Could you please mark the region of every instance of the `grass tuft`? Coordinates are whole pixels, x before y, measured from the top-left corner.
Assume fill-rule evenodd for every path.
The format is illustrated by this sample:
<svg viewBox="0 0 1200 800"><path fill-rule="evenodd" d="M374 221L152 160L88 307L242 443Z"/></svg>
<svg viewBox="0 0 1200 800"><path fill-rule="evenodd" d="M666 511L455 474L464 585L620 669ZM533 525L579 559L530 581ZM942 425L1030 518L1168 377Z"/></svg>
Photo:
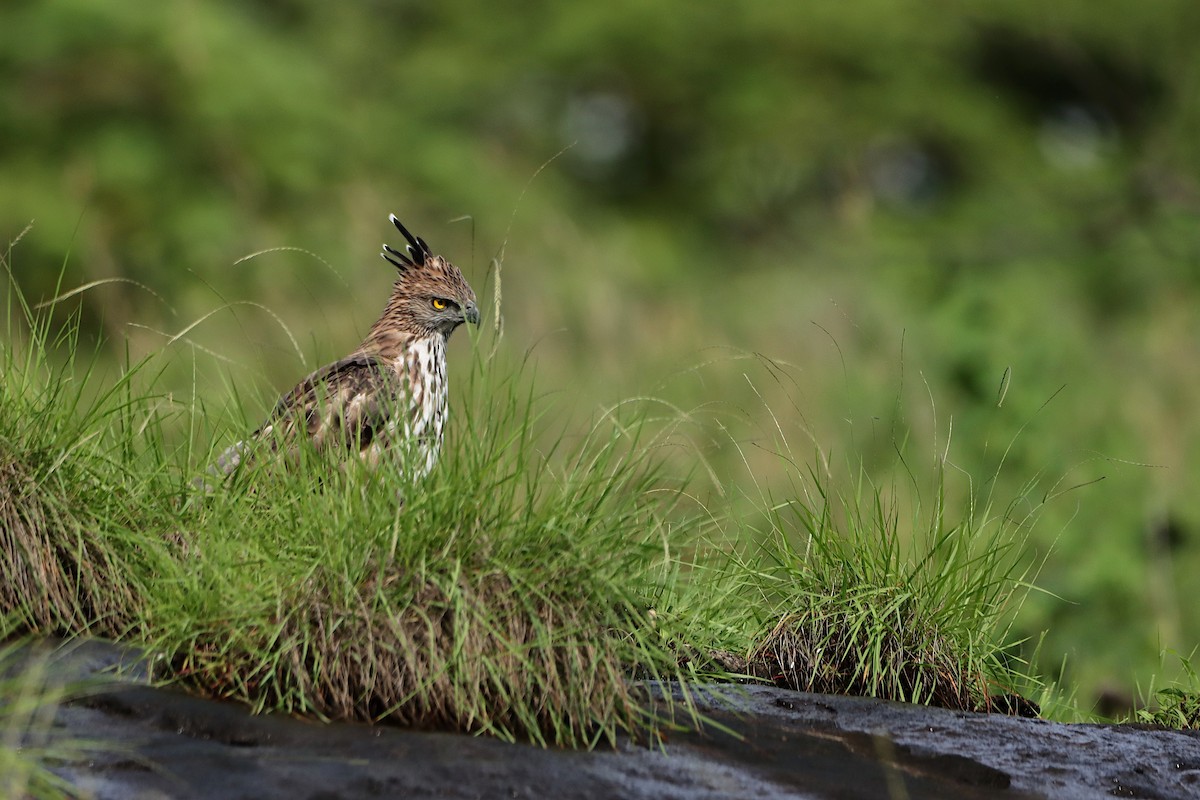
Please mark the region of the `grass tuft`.
<svg viewBox="0 0 1200 800"><path fill-rule="evenodd" d="M131 405L126 377L95 395L94 363L79 365L78 318L74 317L52 338L47 318L35 315L14 287L9 295L7 343L0 343L0 498L0 607L6 615L6 627L44 633L71 634L85 631L106 636L121 636L136 620L139 570L131 562L147 557L153 548L144 538L145 522L137 518L149 508L137 494L141 480L131 459L131 438L122 428ZM17 302L22 313L14 313L12 303Z"/></svg>
<svg viewBox="0 0 1200 800"><path fill-rule="evenodd" d="M793 501L778 506L766 545L773 563L766 590L778 610L774 627L758 636L748 659L755 674L799 690L870 696L968 710L991 710L995 690L1005 695L1027 680L1013 673L1005 653L1005 625L1019 602L1024 576L1015 555L1021 552L1004 520L979 521L968 515L951 526L945 521L943 500L944 472L938 469L936 505L930 517L922 519L919 504L906 531L897 508L886 501L888 494L871 485L850 497L821 491L815 508Z"/></svg>
<svg viewBox="0 0 1200 800"><path fill-rule="evenodd" d="M334 719L384 720L411 726L481 732L556 745L589 745L640 730L650 715L625 680L632 669L671 678L675 660L656 636L644 636L650 597L665 591L671 557L664 521L670 504L649 491L662 485L641 419L604 418L584 440L570 445L562 436L546 442L532 399L515 377L501 379L479 364L463 399L475 406L453 422L438 469L415 485L386 470L335 467L311 451L286 471L259 460L232 483L190 502L181 523L187 554L146 590L147 639L178 681L206 695L239 699L260 710L276 709Z"/></svg>
<svg viewBox="0 0 1200 800"><path fill-rule="evenodd" d="M723 537L741 544L740 566L732 578L759 613L747 621L745 648L718 651L716 661L760 680L803 691L858 695L967 710L1037 714L1037 706L1016 694L1041 688L1017 655L1018 642L1010 640L1011 623L1030 587L1026 540L1043 504L1022 496L996 514L988 497L979 498L972 480L960 493L947 480L949 443L926 475L918 475L906 459L904 439L892 438L897 463L877 480L862 462L851 462L844 476L837 474L830 457L819 452L805 470L777 423L778 456L789 481L783 492L754 484L759 494L748 498L752 513L730 516L732 530Z"/></svg>

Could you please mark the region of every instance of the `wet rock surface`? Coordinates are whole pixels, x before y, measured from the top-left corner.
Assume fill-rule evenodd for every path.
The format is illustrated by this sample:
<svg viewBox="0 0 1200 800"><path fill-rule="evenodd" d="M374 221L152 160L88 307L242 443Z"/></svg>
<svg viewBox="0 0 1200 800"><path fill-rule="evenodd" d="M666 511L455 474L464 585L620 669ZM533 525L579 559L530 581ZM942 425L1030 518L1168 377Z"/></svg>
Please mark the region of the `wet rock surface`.
<svg viewBox="0 0 1200 800"><path fill-rule="evenodd" d="M71 647L55 669L81 678L123 664L121 679L61 708L52 736L102 743L89 760L56 768L59 773L95 798L325 798L429 797L446 798L849 798L1200 797L1200 734L1137 726L1082 725L957 712L856 698L805 694L765 687L715 687L698 699L711 723L705 732L671 732L657 748L625 742L617 748L586 752L544 749L479 737L342 723L328 725L276 715L252 716L242 706L202 699L146 685L143 671L119 648L97 641ZM646 686L658 703L678 695L678 686Z"/></svg>

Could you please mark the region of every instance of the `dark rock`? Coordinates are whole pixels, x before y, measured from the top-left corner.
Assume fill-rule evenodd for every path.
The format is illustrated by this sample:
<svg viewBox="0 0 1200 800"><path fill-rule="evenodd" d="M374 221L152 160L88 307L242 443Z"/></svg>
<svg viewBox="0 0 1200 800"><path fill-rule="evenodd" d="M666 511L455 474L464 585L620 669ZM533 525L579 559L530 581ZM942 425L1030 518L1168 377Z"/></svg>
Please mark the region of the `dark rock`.
<svg viewBox="0 0 1200 800"><path fill-rule="evenodd" d="M1091 798L1105 795L1160 798L1200 797L1200 737L1192 733L1142 727L1065 724L751 686L709 687L696 698L709 721L704 732L671 732L654 748L625 741L618 748L590 752L551 750L486 738L347 723L324 724L277 715L253 716L239 705L206 700L146 685L143 670L60 708L53 737L95 740L103 745L88 761L56 767L61 776L99 800L144 797L286 799L408 797L469 798L757 798ZM93 641L74 648L63 660L62 669L75 676L126 660L125 650ZM645 684L655 703L681 699L680 686Z"/></svg>

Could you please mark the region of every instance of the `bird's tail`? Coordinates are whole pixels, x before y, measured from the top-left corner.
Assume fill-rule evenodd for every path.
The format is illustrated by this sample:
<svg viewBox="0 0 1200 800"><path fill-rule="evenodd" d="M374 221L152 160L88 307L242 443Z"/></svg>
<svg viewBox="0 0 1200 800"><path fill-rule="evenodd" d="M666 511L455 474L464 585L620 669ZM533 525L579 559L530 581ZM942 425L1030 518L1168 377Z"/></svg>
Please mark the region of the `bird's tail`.
<svg viewBox="0 0 1200 800"><path fill-rule="evenodd" d="M239 441L224 450L218 457L214 463L207 468L207 476L200 476L193 481L193 485L196 489L203 490L206 494L214 492L217 485L225 479L241 466L248 449L246 441Z"/></svg>

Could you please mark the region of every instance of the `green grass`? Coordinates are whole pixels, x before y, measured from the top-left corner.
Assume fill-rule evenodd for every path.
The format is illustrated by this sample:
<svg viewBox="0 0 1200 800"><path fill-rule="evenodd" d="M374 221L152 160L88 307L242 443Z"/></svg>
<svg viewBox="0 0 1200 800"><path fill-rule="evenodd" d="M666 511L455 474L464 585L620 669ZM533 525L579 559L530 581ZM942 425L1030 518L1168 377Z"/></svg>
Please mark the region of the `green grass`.
<svg viewBox="0 0 1200 800"><path fill-rule="evenodd" d="M408 485L386 470L339 468L310 452L284 470L260 460L208 493L192 484L227 442L208 431L251 428L253 420L208 420L198 404L182 405L155 392L155 359L131 366L110 382L90 370L71 326L59 334L11 288L7 342L0 351L0 492L8 633L99 635L142 645L157 657L159 679L265 710L473 732L549 745L591 746L698 719L690 708L655 710L629 679L750 679L815 691L849 693L968 709L998 708L995 698L1037 687L1036 675L1014 655L1010 624L1029 585L1024 536L1039 506L1024 497L998 511L973 483L953 489L945 457L923 474L899 457L891 483L873 483L860 465L839 476L819 454L810 468L780 445L791 483L779 488L717 475L714 493L687 479L703 455L690 441L696 418L648 400L619 405L580 432L554 427L554 396L537 396L527 370L481 342L463 370L443 457L430 477Z"/></svg>
<svg viewBox="0 0 1200 800"><path fill-rule="evenodd" d="M162 502L149 502L156 487L143 471L134 450L141 435L133 418L142 407L154 404L153 396L132 397L131 372L103 388L80 350L75 324L53 332L46 317L36 316L17 291L9 292L5 343L0 345L0 367L5 375L0 393L0 564L5 579L0 587L0 606L9 617L9 626L46 633L89 633L118 637L137 624L144 580L151 572L146 563L156 550L152 535L159 523L150 516L168 511Z"/></svg>
<svg viewBox="0 0 1200 800"><path fill-rule="evenodd" d="M1196 655L1194 651L1186 657L1179 655L1180 675L1171 685L1156 689L1152 686L1142 697L1132 719L1140 723L1153 724L1179 729L1200 729L1200 676L1192 665Z"/></svg>
<svg viewBox="0 0 1200 800"><path fill-rule="evenodd" d="M608 414L579 440L537 438L539 401L515 377L477 361L465 394L476 406L456 418L439 470L418 485L405 485L387 470L337 469L311 452L286 471L262 462L207 494L191 484L222 444L188 438L198 413L154 394L151 362L133 365L109 388L78 361L79 345L70 332L58 339L14 289L8 323L27 344L2 350L5 381L0 389L5 571L4 610L11 613L9 632L101 635L140 643L161 657L162 676L212 696L236 698L259 710L285 710L330 719L365 719L479 732L549 744L587 746L656 725L624 677L631 672L661 678L682 677L676 658L647 613L677 573L666 518L672 504L644 423Z"/></svg>
<svg viewBox="0 0 1200 800"><path fill-rule="evenodd" d="M1009 628L1023 598L1029 566L1022 545L1028 519L970 506L955 520L945 508L945 465L938 463L931 484L934 495L925 506L917 482L873 485L860 466L848 495L835 490L829 477L812 472L794 497L771 504L765 531L752 531L763 537L767 568L757 575L762 606L773 609L764 626L754 633L748 661L754 675L807 691L847 693L976 710L993 710L995 698L1036 687L1036 680L1022 672ZM910 506L896 498L901 491Z"/></svg>
<svg viewBox="0 0 1200 800"><path fill-rule="evenodd" d="M663 378L725 346L791 361L800 385L794 393L823 449L867 459L876 482L890 479L841 425L848 418L862 428L889 403L902 347L940 405L953 411L958 463L975 477L990 474L981 445L1007 437L1051 392L1067 387L1016 448L1000 495L1013 495L1037 470L1061 475L1096 455L1077 480L1106 476L1105 484L1045 513L1030 546L1051 553L1018 620L1019 636L1044 639L1046 656L1088 707L1102 691L1129 694L1156 672L1161 648L1187 652L1200 641L1200 609L1185 592L1200 571L1200 348L1196 348L1200 279L1198 104L1188 102L1200 77L1192 39L1200 6L1191 0L1112 4L1137 13L1097 13L1090 3L1060 4L1051 20L1037 2L958 5L932 15L922 3L880 3L871 16L850 4L754 4L735 16L697 12L691 4L559 4L488 20L468 4L444 4L417 14L406 4L161 4L157 6L69 0L16 5L0 31L5 66L1 206L11 234L35 218L15 268L30 298L52 298L65 243L73 245L66 285L104 283L60 305L57 323L81 303L85 362L103 334L102 369L176 341L157 390L223 407L225 375L252 402L292 383L307 366L339 356L385 291L389 273L376 254L391 209L478 281L490 255L506 247L513 268L506 306L512 347L538 342L540 384L601 407L647 392L689 408L715 400L752 405L738 370L709 370L702 380L661 389ZM583 132L598 112L617 114L608 144L629 146L624 155L603 163ZM402 60L385 60L397 28L417 30ZM260 419L221 415L225 444ZM1063 144L1098 145L1090 165L1063 157ZM1000 415L995 392L1006 370L1013 387ZM203 53L242 52L251 61L205 61ZM794 420L783 391L772 393L770 407ZM909 408L925 403L925 388L910 380ZM292 325L306 364L278 329ZM762 45L729 60L731 42ZM189 360L186 341L215 355ZM534 21L540 35L512 47ZM785 486L780 470L760 478Z"/></svg>
<svg viewBox="0 0 1200 800"><path fill-rule="evenodd" d="M548 450L534 449L529 433L537 426L536 401L480 365L468 394L479 399L471 413L457 413L438 470L417 485L404 485L385 471L337 468L311 453L288 472L260 463L232 485L193 499L182 520L184 555L176 572L160 577L146 601L151 648L170 654L171 671L183 682L212 694L240 698L260 709L283 709L330 718L386 719L403 724L483 732L556 744L590 744L646 722L623 677L631 667L665 678L676 675L674 660L647 627L648 598L663 591L672 574L665 522L671 496L651 493L661 485L639 422L600 421L580 443L552 442Z"/></svg>
<svg viewBox="0 0 1200 800"><path fill-rule="evenodd" d="M712 538L726 543L704 585L724 587L714 626L726 625L725 641L711 655L722 667L782 686L808 691L853 694L973 710L1031 711L1034 706L1016 701L1021 695L1043 702L1056 699L1023 654L1012 628L1038 569L1027 539L1052 493L1031 480L1020 495L1001 506L993 495L1004 465L1004 454L985 481L965 474L954 464L948 440L927 465L914 461L898 418L888 434L893 461L890 467L873 471L854 453L838 457L816 448L810 458L797 453L785 428L768 409L775 431L734 446L745 466L744 478L733 484L726 511L711 519ZM780 486L758 480L764 453L788 479ZM769 375L780 377L779 365L764 362ZM750 610L739 619L729 612L735 606Z"/></svg>

